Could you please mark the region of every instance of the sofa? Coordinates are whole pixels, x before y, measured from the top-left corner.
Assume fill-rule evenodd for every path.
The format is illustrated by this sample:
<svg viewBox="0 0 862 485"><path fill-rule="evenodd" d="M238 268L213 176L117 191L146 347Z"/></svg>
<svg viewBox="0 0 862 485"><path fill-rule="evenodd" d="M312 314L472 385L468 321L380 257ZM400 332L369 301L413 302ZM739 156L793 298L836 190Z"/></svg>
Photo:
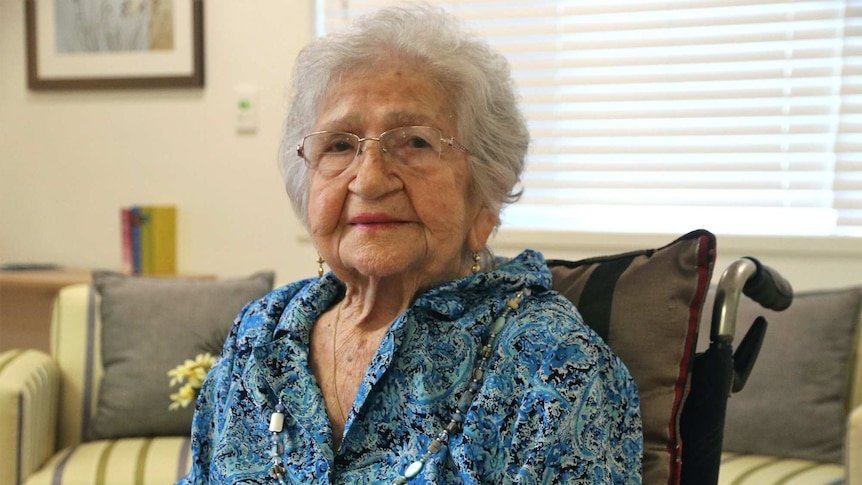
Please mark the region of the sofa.
<svg viewBox="0 0 862 485"><path fill-rule="evenodd" d="M250 300L262 297L273 288L273 272L259 272L244 278L213 280L133 277L107 272L94 272L92 285L78 284L62 288L54 304L50 339L51 355L33 349L13 349L0 354L0 485L172 484L190 469L189 440L192 406L170 411L172 389L167 371L204 352L217 355L237 313Z"/></svg>
<svg viewBox="0 0 862 485"><path fill-rule="evenodd" d="M719 483L723 485L769 485L862 484L862 286L796 292L791 307L781 313L765 310L747 301L741 301L738 313L737 336L743 335L756 316L763 315L768 321L766 337L750 376L743 389L729 398L725 422L722 463ZM702 319L710 318L713 303L711 293L705 304ZM706 346L705 335L700 335L699 350Z"/></svg>
<svg viewBox="0 0 862 485"><path fill-rule="evenodd" d="M186 474L190 466L189 440L190 408L170 412L168 369L202 352L218 352L232 319L244 302L264 294L272 285L273 274L257 274L245 279L209 282L188 282L129 277L94 273L93 285L75 285L62 289L54 306L50 354L24 348L0 353L0 484L170 484ZM799 294L791 308L776 315L752 305L740 305L739 336L752 315L765 313L771 322L762 354L744 390L730 398L725 426L725 446L719 484L839 484L847 472L846 485L862 485L862 359L858 359L861 288ZM556 287L580 307L590 325L603 321L597 330L630 367L640 389L645 433L644 484L652 485L680 483L680 412L690 386L687 372L696 345L704 345L712 306L707 295L715 256L715 237L704 231L695 231L659 248L575 262L551 262ZM799 452L785 435L781 420L773 438L744 434L754 423L769 424L759 412L778 403L775 372L795 368L804 375L786 392L827 384L829 409L816 417L830 423L829 432ZM809 422L825 399L813 391L788 405L803 412L782 419ZM814 374L803 372L826 355L830 364ZM777 337L793 329L790 343ZM794 366L785 362L803 356L807 357ZM844 424L852 406L856 406L849 424ZM821 321L829 314L829 326ZM787 427L793 434L800 427Z"/></svg>

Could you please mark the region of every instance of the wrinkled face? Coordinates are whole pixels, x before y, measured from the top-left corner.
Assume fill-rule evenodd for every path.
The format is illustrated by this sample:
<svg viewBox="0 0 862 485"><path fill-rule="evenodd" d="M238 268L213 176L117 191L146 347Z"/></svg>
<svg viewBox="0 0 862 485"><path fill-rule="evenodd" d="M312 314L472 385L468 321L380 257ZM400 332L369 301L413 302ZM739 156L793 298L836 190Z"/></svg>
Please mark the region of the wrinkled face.
<svg viewBox="0 0 862 485"><path fill-rule="evenodd" d="M342 171L310 170L308 217L311 233L318 251L339 277L416 278L424 288L469 273L470 253L481 250L496 222L496 216L482 206L470 189L470 173L465 152L444 145L439 163L421 166L395 164L382 157L377 141L369 140L362 143L363 151ZM444 139L455 136L456 129L449 98L420 71L402 63L388 63L378 69L365 69L347 73L332 85L318 114L314 130L350 132L362 137L377 137L385 131L404 126L421 125L439 128Z"/></svg>

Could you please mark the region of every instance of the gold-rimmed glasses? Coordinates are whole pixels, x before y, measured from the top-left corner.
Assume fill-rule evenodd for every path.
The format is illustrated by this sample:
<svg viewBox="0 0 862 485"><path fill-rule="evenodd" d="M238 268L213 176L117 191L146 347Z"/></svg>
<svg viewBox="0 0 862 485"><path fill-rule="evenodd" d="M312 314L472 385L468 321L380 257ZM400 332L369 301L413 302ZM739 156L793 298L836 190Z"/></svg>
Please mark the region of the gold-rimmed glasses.
<svg viewBox="0 0 862 485"><path fill-rule="evenodd" d="M347 132L325 131L314 132L305 136L297 147L297 155L304 159L311 169L330 170L342 170L348 167L359 154L363 152L362 143L371 140L378 142L378 148L383 158L393 164L404 166L419 166L435 164L440 160L444 144L469 154L468 149L452 138L445 139L439 129L427 126L406 126L385 131L377 137L366 137L362 138L355 134Z"/></svg>

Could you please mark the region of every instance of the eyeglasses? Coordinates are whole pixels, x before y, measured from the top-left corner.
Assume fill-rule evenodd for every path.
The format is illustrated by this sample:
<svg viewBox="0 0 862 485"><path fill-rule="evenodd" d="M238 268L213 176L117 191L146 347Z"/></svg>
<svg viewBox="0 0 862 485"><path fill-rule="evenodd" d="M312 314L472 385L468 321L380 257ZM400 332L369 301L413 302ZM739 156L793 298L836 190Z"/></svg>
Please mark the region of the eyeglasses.
<svg viewBox="0 0 862 485"><path fill-rule="evenodd" d="M383 158L389 162L402 166L417 166L432 165L440 160L443 146L447 145L467 153L467 149L453 138L444 139L439 129L426 126L406 126L385 131L378 136L361 138L355 134L346 132L321 131L312 133L304 137L297 147L297 155L304 159L311 169L330 170L342 170L348 167L362 151L362 143L371 140L378 142L378 148Z"/></svg>

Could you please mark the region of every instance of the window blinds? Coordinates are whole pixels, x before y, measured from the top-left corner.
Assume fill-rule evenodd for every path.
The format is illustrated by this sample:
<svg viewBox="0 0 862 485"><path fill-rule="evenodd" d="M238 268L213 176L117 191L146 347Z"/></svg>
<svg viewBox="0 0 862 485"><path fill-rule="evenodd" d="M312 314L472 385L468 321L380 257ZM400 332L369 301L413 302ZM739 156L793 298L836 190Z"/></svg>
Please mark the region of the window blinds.
<svg viewBox="0 0 862 485"><path fill-rule="evenodd" d="M509 59L532 137L524 181L524 198L504 212L504 226L524 229L619 232L680 233L701 226L722 234L846 236L862 236L862 0L824 1L686 0L662 1L477 1L435 2L458 16ZM318 0L318 30L336 29L355 16L390 1Z"/></svg>

